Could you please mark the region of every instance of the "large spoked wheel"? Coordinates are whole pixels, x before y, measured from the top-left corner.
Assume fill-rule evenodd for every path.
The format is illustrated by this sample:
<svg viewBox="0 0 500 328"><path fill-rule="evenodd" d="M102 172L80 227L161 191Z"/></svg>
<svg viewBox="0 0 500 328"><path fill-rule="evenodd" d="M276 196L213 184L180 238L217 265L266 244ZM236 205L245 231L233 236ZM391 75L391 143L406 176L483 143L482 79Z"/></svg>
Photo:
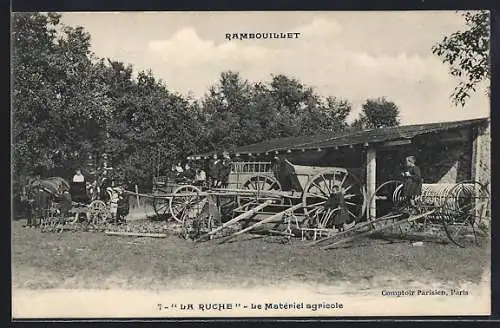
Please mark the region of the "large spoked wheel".
<svg viewBox="0 0 500 328"><path fill-rule="evenodd" d="M403 183L401 180L390 180L383 183L377 188L367 204L367 209L370 206L375 206L376 210L377 218L381 218L387 217L387 219L376 222L375 228L381 228L384 226L390 226L402 219L399 215L403 208L403 200L398 196L398 192L401 188ZM403 238L406 232L401 225L397 225L383 231L386 233L396 234Z"/></svg>
<svg viewBox="0 0 500 328"><path fill-rule="evenodd" d="M452 243L460 247L465 247L472 244L480 244L480 240L490 237L491 212L490 203L490 195L488 189L483 185L475 181L468 181L456 185L449 193L447 205L443 209L444 214L442 222L446 234Z"/></svg>
<svg viewBox="0 0 500 328"><path fill-rule="evenodd" d="M377 216L384 216L390 213L392 213L401 209L403 205L402 199L398 196L396 191L400 190L403 182L399 180L391 180L385 182L378 187L373 195L371 195L368 206L371 204L376 206Z"/></svg>
<svg viewBox="0 0 500 328"><path fill-rule="evenodd" d="M89 224L95 227L101 227L105 224L107 220L110 215L109 210L105 202L100 200L95 200L90 203L88 210L88 216Z"/></svg>
<svg viewBox="0 0 500 328"><path fill-rule="evenodd" d="M174 190L173 195L169 202L169 208L172 218L178 222L183 224L186 219L193 219L199 217L205 209L205 205L208 203L208 198L200 195L201 191L200 189L194 186L190 185L185 185L181 186Z"/></svg>
<svg viewBox="0 0 500 328"><path fill-rule="evenodd" d="M254 203L262 203L266 197L263 195L259 195L259 192L264 191L281 191L282 189L280 184L278 180L271 176L265 175L256 175L251 177L242 185L242 189L249 190L253 195L238 195L237 199L238 205L240 208L247 204ZM284 204L284 198L280 198L276 200L276 204Z"/></svg>
<svg viewBox="0 0 500 328"><path fill-rule="evenodd" d="M332 229L337 225L347 229L351 227L363 217L366 207L366 194L363 186L357 177L356 177L347 170L342 168L335 168L326 170L312 177L304 189L303 198L304 211L308 221L308 227L312 228L327 229ZM341 224L336 223L341 222Z"/></svg>

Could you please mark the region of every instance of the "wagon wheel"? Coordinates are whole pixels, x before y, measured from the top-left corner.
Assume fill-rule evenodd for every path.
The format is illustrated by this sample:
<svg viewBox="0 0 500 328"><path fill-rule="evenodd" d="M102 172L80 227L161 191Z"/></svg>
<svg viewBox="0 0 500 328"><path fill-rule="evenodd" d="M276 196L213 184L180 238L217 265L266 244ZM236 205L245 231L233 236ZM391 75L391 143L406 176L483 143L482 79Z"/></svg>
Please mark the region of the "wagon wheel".
<svg viewBox="0 0 500 328"><path fill-rule="evenodd" d="M51 219L49 213L49 208L45 209L42 209L37 211L40 216L40 231L42 232L46 232L50 231Z"/></svg>
<svg viewBox="0 0 500 328"><path fill-rule="evenodd" d="M44 209L41 210L41 215L40 228L41 232L53 232L55 229L56 223L56 219L55 215L56 211L54 207L51 204L48 208Z"/></svg>
<svg viewBox="0 0 500 328"><path fill-rule="evenodd" d="M333 228L335 219L339 213L344 213L346 218L342 228L347 229L359 221L365 212L366 204L365 190L358 178L351 174L348 170L341 168L332 168L318 174L311 178L304 189L303 198L304 211L307 218L309 227L321 228L322 229ZM340 206L339 197L343 198L343 206ZM338 189L337 194L334 189Z"/></svg>
<svg viewBox="0 0 500 328"><path fill-rule="evenodd" d="M170 213L173 219L180 223L184 223L185 219L191 219L200 216L203 211L208 200L207 197L202 196L198 195L202 191L200 189L194 186L190 185L184 185L179 187L173 192L173 197L169 201L169 207ZM192 194L183 196L182 194L187 194L185 193Z"/></svg>
<svg viewBox="0 0 500 328"><path fill-rule="evenodd" d="M444 213L442 223L445 231L450 241L460 247L465 247L473 241L479 245L479 240L489 236L491 219L490 206L490 197L488 189L477 181L458 183L449 193L451 200L443 210Z"/></svg>
<svg viewBox="0 0 500 328"><path fill-rule="evenodd" d="M259 199L259 191L281 191L282 189L280 184L278 180L271 176L265 175L254 175L247 180L242 186L242 188L247 190L252 191L253 195L249 196L238 195L237 197L238 207L244 206L246 204L250 203L255 200L260 203L263 200ZM280 198L276 203L283 205L285 201L284 198Z"/></svg>
<svg viewBox="0 0 500 328"><path fill-rule="evenodd" d="M90 203L88 210L88 216L89 224L91 224L95 228L102 227L105 223L107 220L109 216L109 211L108 207L104 201L99 200L95 200Z"/></svg>
<svg viewBox="0 0 500 328"><path fill-rule="evenodd" d="M397 228L403 237L407 237L412 235L417 236L434 236L436 237L441 236L443 230L439 220L439 216L436 212L435 214L422 216L416 220L397 226ZM441 205L435 204L430 207L424 204L422 198L425 195L421 195L415 198L415 202L416 208L411 207L409 203L403 195L403 182L394 190L393 200L394 208L394 212L399 213L405 213L408 218L415 215L423 214L431 209L437 210L438 212Z"/></svg>
<svg viewBox="0 0 500 328"><path fill-rule="evenodd" d="M398 214L402 209L403 204L402 199L398 196L398 192L401 188L403 182L399 180L390 180L383 183L377 188L367 204L367 209L373 202L375 203L377 218L387 217L389 219L374 223L375 228L380 228L386 225L391 225L397 221L401 220L401 216L394 217L394 215ZM405 229L403 229L402 225L398 225L384 231L404 237L406 233Z"/></svg>
<svg viewBox="0 0 500 328"><path fill-rule="evenodd" d="M157 217L157 218L166 220L168 216L168 214L170 210L170 203L168 198L164 197L154 197L152 203L153 209ZM154 195L157 196L161 196L159 195Z"/></svg>
<svg viewBox="0 0 500 328"><path fill-rule="evenodd" d="M204 202L202 201L199 205L204 207L201 214L197 216L189 216L186 211L182 215L183 224L181 232L181 237L185 239L189 239L194 240L202 235L207 233L211 231L215 226L214 218L209 214L207 207L209 206L208 202Z"/></svg>
<svg viewBox="0 0 500 328"><path fill-rule="evenodd" d="M60 213L60 212L54 204L51 204L47 209L43 210L43 216L41 224L41 232L57 232L61 233L63 230L64 220Z"/></svg>

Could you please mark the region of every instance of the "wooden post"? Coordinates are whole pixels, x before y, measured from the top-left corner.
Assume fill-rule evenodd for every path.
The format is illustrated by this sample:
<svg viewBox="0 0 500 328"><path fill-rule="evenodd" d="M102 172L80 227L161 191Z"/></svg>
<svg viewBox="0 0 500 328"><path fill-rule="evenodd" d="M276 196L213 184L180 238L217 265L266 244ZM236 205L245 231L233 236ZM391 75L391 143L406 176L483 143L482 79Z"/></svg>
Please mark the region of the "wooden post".
<svg viewBox="0 0 500 328"><path fill-rule="evenodd" d="M370 147L367 151L366 179L367 189L367 193L368 201L371 199L376 190L376 150ZM373 201L368 204L367 217L370 220L376 218L376 202L373 197Z"/></svg>
<svg viewBox="0 0 500 328"><path fill-rule="evenodd" d="M140 202L139 193L138 186L139 185L135 184L135 190L137 203L137 207L140 207Z"/></svg>

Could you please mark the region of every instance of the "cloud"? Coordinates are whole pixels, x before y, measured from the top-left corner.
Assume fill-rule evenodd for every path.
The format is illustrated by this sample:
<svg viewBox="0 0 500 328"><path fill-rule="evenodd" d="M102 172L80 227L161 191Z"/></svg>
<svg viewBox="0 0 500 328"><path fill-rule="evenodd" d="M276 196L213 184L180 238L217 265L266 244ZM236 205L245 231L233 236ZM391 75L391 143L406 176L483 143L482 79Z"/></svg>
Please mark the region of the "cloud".
<svg viewBox="0 0 500 328"><path fill-rule="evenodd" d="M164 79L170 87L179 92L186 94L190 91L200 97L207 91L209 84L216 81L222 71L232 70L239 71L243 77L253 81L269 80L271 74L281 73L292 76L313 87L323 96L336 96L352 101L354 109L354 117L359 112L362 103L368 98L383 96L396 103L400 108L403 123L411 123L454 120L488 115L489 109L488 99L480 93L474 96L465 108L454 108L449 97L456 83L449 75L448 67L429 51L428 55L411 53L404 47L395 52L389 35L370 34L367 30L365 38L378 38L382 48L384 43L391 46L391 52L375 55L348 47L343 26L336 20L317 16L309 23L298 27L292 30L301 33L301 38L292 40L244 40L228 41L218 44L212 40L203 40L192 27L179 28L170 38L163 40L152 40L148 44L151 67L156 74ZM422 48L430 48L431 45L423 44Z"/></svg>
<svg viewBox="0 0 500 328"><path fill-rule="evenodd" d="M329 19L322 17L316 17L312 23L307 25L301 26L296 30L301 33L304 38L310 39L314 38L315 39L328 37L332 37L341 33L342 27L339 22L333 19Z"/></svg>
<svg viewBox="0 0 500 328"><path fill-rule="evenodd" d="M224 61L230 59L235 59L246 61L257 60L263 58L267 52L265 48L250 46L241 46L234 43L226 43L216 46L214 41L207 40L207 41L201 39L193 28L186 27L179 30L170 38L166 40L151 40L148 45L150 50L154 56L158 56L164 61L172 65L176 65L182 67L194 65L198 65Z"/></svg>

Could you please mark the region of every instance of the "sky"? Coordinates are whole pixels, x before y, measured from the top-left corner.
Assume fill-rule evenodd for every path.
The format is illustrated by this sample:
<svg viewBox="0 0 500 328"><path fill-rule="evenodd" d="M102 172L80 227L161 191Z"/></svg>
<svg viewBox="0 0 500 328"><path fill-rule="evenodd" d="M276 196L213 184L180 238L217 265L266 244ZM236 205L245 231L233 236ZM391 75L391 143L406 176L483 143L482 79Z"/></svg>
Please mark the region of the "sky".
<svg viewBox="0 0 500 328"><path fill-rule="evenodd" d="M463 18L454 11L404 12L132 12L110 13L63 13L63 23L72 26L82 26L90 33L93 52L98 56L132 64L136 72L150 69L156 77L161 78L170 90L200 98L218 81L221 72L230 70L239 72L242 77L251 81L271 81L271 74L284 74L312 87L322 96L333 96L350 101L354 109L350 120L357 116L363 103L369 98L385 97L400 107L401 124L412 124L459 120L489 116L490 109L489 98L481 87L464 107L455 107L450 98L457 81L450 75L448 66L431 52L431 47L448 35L465 27ZM299 37L294 39L226 40L226 33L260 33L300 33Z"/></svg>

